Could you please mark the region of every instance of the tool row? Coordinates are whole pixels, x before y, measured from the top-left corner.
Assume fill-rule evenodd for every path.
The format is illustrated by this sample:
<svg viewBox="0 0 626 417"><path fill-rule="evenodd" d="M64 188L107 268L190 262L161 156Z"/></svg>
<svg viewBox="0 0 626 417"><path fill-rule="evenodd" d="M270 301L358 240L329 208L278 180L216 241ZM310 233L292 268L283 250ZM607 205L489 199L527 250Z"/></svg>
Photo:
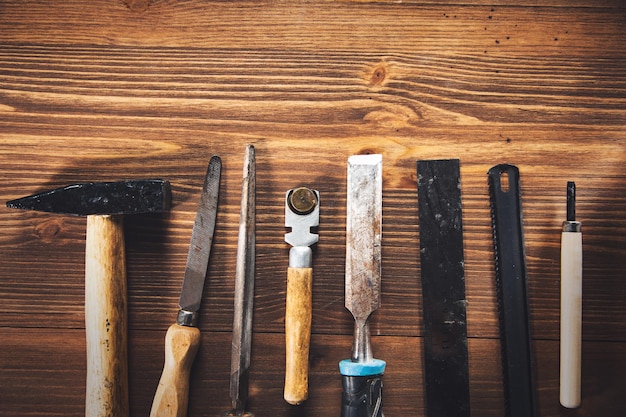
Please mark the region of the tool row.
<svg viewBox="0 0 626 417"><path fill-rule="evenodd" d="M87 357L86 416L128 416L126 279L122 215L169 210L171 197L169 182L162 180L139 180L117 182L77 184L7 202L8 207L87 216L85 283L85 313ZM460 160L417 160L421 279L423 304L425 399L428 416L470 416ZM352 155L347 162L347 184L345 305L354 318L354 337L351 357L339 362L343 391L341 401L341 417L382 417L382 379L387 363L372 356L368 318L381 306L382 188L382 154ZM506 401L508 416L536 416L535 396L519 172L515 165L496 165L487 173L490 195ZM165 335L165 363L152 405L151 416L186 416L190 373L201 340L197 323L216 222L221 173L221 158L213 156L208 166L191 237L176 321ZM284 399L295 406L308 397L308 370L312 312L312 246L319 241L320 192L311 188L301 186L285 192L285 241L290 245L285 316L286 361ZM232 407L224 416L252 415L247 409L255 272L255 200L256 178L255 149L249 144L245 151L235 282L230 391ZM580 404L580 366L582 250L580 223L575 220L575 184L567 183L567 217L562 232L561 365L561 404L574 408Z"/></svg>

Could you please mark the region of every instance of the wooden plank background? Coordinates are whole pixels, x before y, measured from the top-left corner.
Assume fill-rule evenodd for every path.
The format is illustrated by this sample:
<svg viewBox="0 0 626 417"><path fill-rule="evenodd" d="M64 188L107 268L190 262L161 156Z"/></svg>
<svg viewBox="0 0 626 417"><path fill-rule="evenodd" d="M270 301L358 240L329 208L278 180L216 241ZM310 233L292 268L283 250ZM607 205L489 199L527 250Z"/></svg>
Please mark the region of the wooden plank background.
<svg viewBox="0 0 626 417"><path fill-rule="evenodd" d="M387 416L424 416L422 361L421 295L415 164L417 159L460 158L462 174L472 415L503 416L504 407L486 171L504 161L520 167L538 399L541 416L618 416L626 411L626 281L623 274L626 241L626 8L620 0L410 1L174 1L168 0L0 1L0 200L4 201L68 183L158 176L172 181L174 206L169 214L131 217L126 220L128 277L131 416L147 416L162 367L164 334L175 318L186 254L204 171L211 155L220 154L224 163L217 228L200 320L202 343L192 374L189 416L216 416L230 408L228 389L234 277L243 151L248 142L257 148L257 258L250 410L258 416L339 416L340 382L337 363L350 355L352 319L343 306L346 162L349 155L374 152L384 154L383 288L381 309L371 318L374 355L388 361L383 405ZM9 210L2 203L0 217L0 416L79 416L84 414L85 354L83 311L85 221L80 218ZM315 187L322 195L320 241L315 250L310 399L294 408L283 401L285 287L288 247L283 240L284 191L300 184ZM559 260L560 226L565 217L565 184L572 179L578 186L578 215L584 230L583 398L579 410L563 410L558 402Z"/></svg>

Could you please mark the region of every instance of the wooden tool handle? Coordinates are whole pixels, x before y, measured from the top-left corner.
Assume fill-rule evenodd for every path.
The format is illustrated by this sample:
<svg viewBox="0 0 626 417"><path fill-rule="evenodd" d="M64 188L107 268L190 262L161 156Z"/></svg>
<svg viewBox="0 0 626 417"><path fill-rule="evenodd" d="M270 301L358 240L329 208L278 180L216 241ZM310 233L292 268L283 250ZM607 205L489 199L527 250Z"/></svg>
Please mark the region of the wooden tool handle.
<svg viewBox="0 0 626 417"><path fill-rule="evenodd" d="M569 408L574 408L580 406L581 396L581 347L582 313L582 233L576 232L563 232L561 244L561 307L560 330L560 401L563 406Z"/></svg>
<svg viewBox="0 0 626 417"><path fill-rule="evenodd" d="M123 225L123 219L119 216L108 216L92 215L87 217L86 248L85 306L86 344L87 354L86 417L125 417L129 416L128 395L127 336L126 270Z"/></svg>
<svg viewBox="0 0 626 417"><path fill-rule="evenodd" d="M187 413L190 371L200 343L200 332L198 328L174 324L167 330L165 341L165 362L163 372L158 385L151 410L150 417L184 417Z"/></svg>
<svg viewBox="0 0 626 417"><path fill-rule="evenodd" d="M297 405L307 399L308 393L308 362L311 330L312 310L312 268L288 268L286 304L285 323L286 349L286 368L284 394L284 398L289 404Z"/></svg>

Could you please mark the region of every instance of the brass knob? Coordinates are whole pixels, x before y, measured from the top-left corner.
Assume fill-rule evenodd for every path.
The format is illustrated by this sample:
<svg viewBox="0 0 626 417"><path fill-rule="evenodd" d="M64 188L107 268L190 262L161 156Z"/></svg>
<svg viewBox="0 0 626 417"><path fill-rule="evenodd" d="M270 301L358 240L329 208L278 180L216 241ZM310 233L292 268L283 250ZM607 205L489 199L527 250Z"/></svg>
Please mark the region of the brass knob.
<svg viewBox="0 0 626 417"><path fill-rule="evenodd" d="M310 213L314 210L318 203L317 197L314 191L306 187L300 187L295 189L289 194L288 199L288 204L291 210L297 214L301 215L305 215Z"/></svg>

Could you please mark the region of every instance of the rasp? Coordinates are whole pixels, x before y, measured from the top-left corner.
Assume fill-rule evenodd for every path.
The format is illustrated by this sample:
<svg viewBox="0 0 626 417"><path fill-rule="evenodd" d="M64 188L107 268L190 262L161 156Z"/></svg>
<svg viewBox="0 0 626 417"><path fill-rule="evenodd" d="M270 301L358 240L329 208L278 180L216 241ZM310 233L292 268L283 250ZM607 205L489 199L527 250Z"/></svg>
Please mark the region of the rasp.
<svg viewBox="0 0 626 417"><path fill-rule="evenodd" d="M470 417L469 381L463 241L460 171L460 161L456 159L445 160L425 160L417 162L421 276L424 331L424 367L426 416L431 417Z"/></svg>
<svg viewBox="0 0 626 417"><path fill-rule="evenodd" d="M284 400L293 405L298 405L308 398L308 366L311 331L312 313L312 279L313 275L312 260L313 251L310 246L318 242L320 236L310 230L319 225L319 219L320 201L319 192L306 187L298 187L287 192L285 202L285 226L291 230L285 235L285 241L292 246L289 252L289 266L287 276L287 287L285 317L286 364L285 373Z"/></svg>
<svg viewBox="0 0 626 417"><path fill-rule="evenodd" d="M231 370L230 381L230 395L232 406L232 410L224 415L242 417L254 415L245 411L248 398L249 374L251 351L255 269L255 195L256 175L255 148L251 145L247 145L245 154L243 172L240 220L237 253L234 302L234 313L232 339Z"/></svg>
<svg viewBox="0 0 626 417"><path fill-rule="evenodd" d="M491 168L488 173L495 255L496 285L498 299L506 411L508 417L531 417L536 415L536 406L531 338L530 315L528 303L526 266L522 222L522 211L519 170L515 165L501 164Z"/></svg>
<svg viewBox="0 0 626 417"><path fill-rule="evenodd" d="M382 417L382 378L386 365L385 361L373 358L370 341L369 316L380 307L381 275L382 203L382 156L378 154L351 156L348 160L347 185L346 254L345 281L345 306L352 314L355 321L354 330L354 339L351 359L342 360L339 364L343 387L341 413L341 417Z"/></svg>
<svg viewBox="0 0 626 417"><path fill-rule="evenodd" d="M155 395L151 410L150 417L183 417L187 414L190 370L200 344L200 331L196 326L209 260L216 220L221 169L221 159L217 156L213 156L209 163L193 228L179 303L179 310L176 323L170 326L165 336L165 365Z"/></svg>
<svg viewBox="0 0 626 417"><path fill-rule="evenodd" d="M574 182L567 182L567 210L566 219L563 223L561 238L561 281L560 320L560 403L566 408L575 408L579 406L581 401L581 347L582 325L582 294L583 260L581 223L576 220L575 209L576 187Z"/></svg>

